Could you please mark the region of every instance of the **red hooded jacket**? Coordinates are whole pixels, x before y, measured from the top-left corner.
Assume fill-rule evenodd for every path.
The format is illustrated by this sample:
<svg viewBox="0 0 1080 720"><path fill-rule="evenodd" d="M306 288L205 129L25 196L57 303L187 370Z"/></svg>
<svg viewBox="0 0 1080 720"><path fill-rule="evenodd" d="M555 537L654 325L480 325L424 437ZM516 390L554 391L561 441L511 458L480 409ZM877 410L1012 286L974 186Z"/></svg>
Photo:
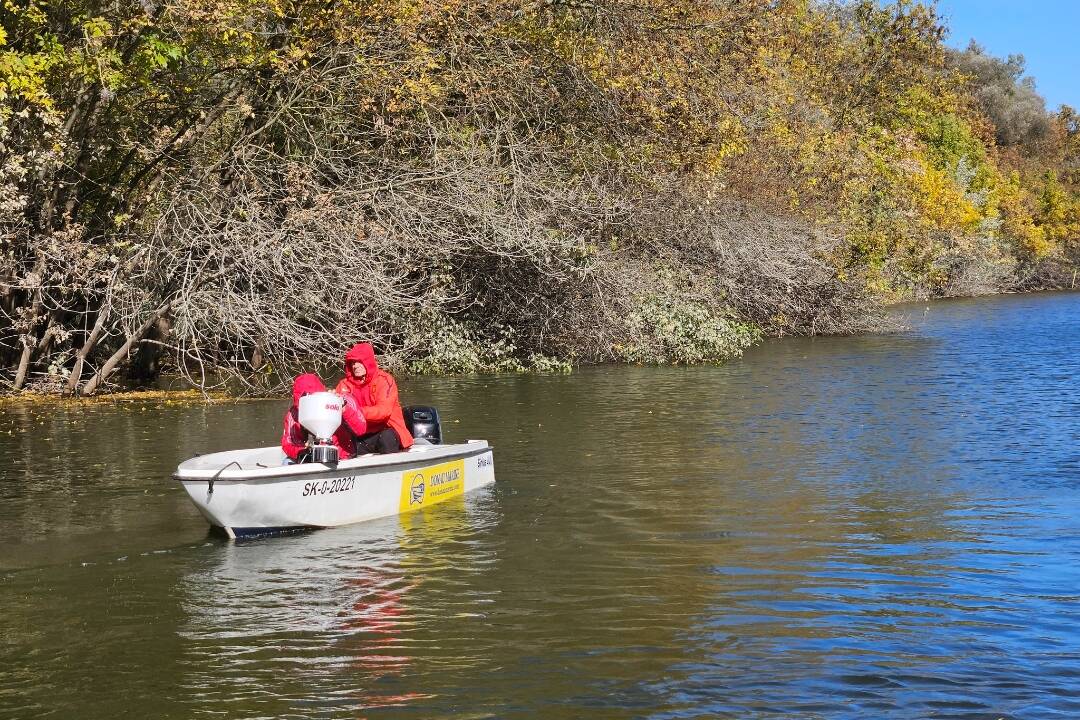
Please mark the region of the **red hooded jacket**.
<svg viewBox="0 0 1080 720"><path fill-rule="evenodd" d="M298 407L300 399L303 395L325 391L325 387L317 375L306 373L294 378L292 393L293 398L292 403L284 418L284 428L281 443L282 449L290 459L295 460L305 448L309 433L303 428L298 419ZM339 452L339 460L352 458L355 452L354 438L367 433L367 424L354 399L343 395L345 401L342 410L342 423L335 432L332 439Z"/></svg>
<svg viewBox="0 0 1080 720"><path fill-rule="evenodd" d="M408 449L413 443L413 439L405 424L396 383L392 375L379 369L372 346L368 343L360 343L353 346L345 355L345 376L337 385L334 391L344 396L350 395L356 400L367 422L368 433L377 432L389 427L393 429L399 437L402 449ZM353 378L349 367L351 363L358 360L363 363L366 373L365 377L359 381Z"/></svg>

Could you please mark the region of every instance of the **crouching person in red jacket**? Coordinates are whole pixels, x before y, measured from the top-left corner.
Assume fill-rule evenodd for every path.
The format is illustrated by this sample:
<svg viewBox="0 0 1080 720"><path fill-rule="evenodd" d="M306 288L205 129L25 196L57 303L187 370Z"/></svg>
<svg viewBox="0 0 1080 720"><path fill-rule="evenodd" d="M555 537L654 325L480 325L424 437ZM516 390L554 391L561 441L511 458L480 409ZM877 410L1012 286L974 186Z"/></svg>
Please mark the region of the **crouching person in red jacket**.
<svg viewBox="0 0 1080 720"><path fill-rule="evenodd" d="M372 346L368 343L360 343L353 346L345 355L345 377L336 385L335 392L345 397L351 396L358 404L367 422L367 432L358 438L356 448L357 453L387 453L398 452L412 446L413 439L405 423L396 383L392 375L378 367Z"/></svg>
<svg viewBox="0 0 1080 720"><path fill-rule="evenodd" d="M298 417L298 409L300 398L311 393L325 392L326 388L316 374L306 373L294 378L292 393L292 403L284 418L284 428L281 443L282 449L291 461L301 463L310 462L310 443L313 437L300 423ZM331 438L338 450L341 461L355 456L354 446L356 439L367 432L367 424L354 399L343 395L342 422Z"/></svg>

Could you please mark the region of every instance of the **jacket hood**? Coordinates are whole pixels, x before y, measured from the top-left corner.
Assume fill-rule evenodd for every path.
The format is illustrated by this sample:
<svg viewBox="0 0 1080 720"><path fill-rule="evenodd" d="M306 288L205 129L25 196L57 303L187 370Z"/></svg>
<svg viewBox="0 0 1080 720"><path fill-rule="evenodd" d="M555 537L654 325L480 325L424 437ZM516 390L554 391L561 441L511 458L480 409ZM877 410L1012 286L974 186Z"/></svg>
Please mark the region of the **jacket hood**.
<svg viewBox="0 0 1080 720"><path fill-rule="evenodd" d="M362 362L367 373L363 381L360 382L361 385L365 384L373 378L379 369L372 346L368 343L358 343L351 347L346 354L344 364L345 374L346 378L353 382L356 382L352 377L349 366L352 362L358 360Z"/></svg>
<svg viewBox="0 0 1080 720"><path fill-rule="evenodd" d="M299 401L302 395L311 393L324 392L326 388L319 377L312 373L306 373L296 377L293 382L292 394L293 400L293 406L298 407Z"/></svg>

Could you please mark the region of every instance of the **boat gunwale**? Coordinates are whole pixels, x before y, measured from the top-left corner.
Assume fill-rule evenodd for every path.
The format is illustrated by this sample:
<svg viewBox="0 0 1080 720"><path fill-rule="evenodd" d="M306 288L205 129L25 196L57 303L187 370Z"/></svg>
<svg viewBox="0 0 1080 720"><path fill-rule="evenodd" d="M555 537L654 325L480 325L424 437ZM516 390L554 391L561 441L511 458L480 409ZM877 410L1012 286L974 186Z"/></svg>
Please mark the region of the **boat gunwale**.
<svg viewBox="0 0 1080 720"><path fill-rule="evenodd" d="M402 465L429 464L473 457L493 450L492 446L483 440L472 440L462 443L431 446L438 449L460 447L459 451L440 453L431 456L427 451L415 453L404 452L385 455L363 456L342 461L335 465L320 463L304 463L234 470L219 468L194 469L183 470L179 467L172 474L172 479L182 482L228 481L271 480L291 479L306 476L352 470L377 472ZM274 449L275 445L266 447L245 449L254 451ZM238 451L221 451L227 453ZM218 453L210 453L203 457Z"/></svg>

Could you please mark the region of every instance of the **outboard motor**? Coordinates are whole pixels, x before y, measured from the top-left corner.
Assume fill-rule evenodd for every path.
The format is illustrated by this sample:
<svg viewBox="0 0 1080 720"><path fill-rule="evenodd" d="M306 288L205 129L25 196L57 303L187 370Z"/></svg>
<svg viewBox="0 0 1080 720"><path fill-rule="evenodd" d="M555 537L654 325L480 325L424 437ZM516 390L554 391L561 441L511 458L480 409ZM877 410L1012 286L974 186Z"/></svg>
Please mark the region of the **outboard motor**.
<svg viewBox="0 0 1080 720"><path fill-rule="evenodd" d="M342 422L343 400L337 394L330 392L318 392L301 397L298 406L298 419L301 425L315 437L315 442L311 448L311 461L332 465L337 464L339 457L338 449L331 438Z"/></svg>
<svg viewBox="0 0 1080 720"><path fill-rule="evenodd" d="M421 439L433 444L441 444L442 439L440 422L438 412L434 407L426 406L408 406L403 409L404 420L409 431L414 439Z"/></svg>

